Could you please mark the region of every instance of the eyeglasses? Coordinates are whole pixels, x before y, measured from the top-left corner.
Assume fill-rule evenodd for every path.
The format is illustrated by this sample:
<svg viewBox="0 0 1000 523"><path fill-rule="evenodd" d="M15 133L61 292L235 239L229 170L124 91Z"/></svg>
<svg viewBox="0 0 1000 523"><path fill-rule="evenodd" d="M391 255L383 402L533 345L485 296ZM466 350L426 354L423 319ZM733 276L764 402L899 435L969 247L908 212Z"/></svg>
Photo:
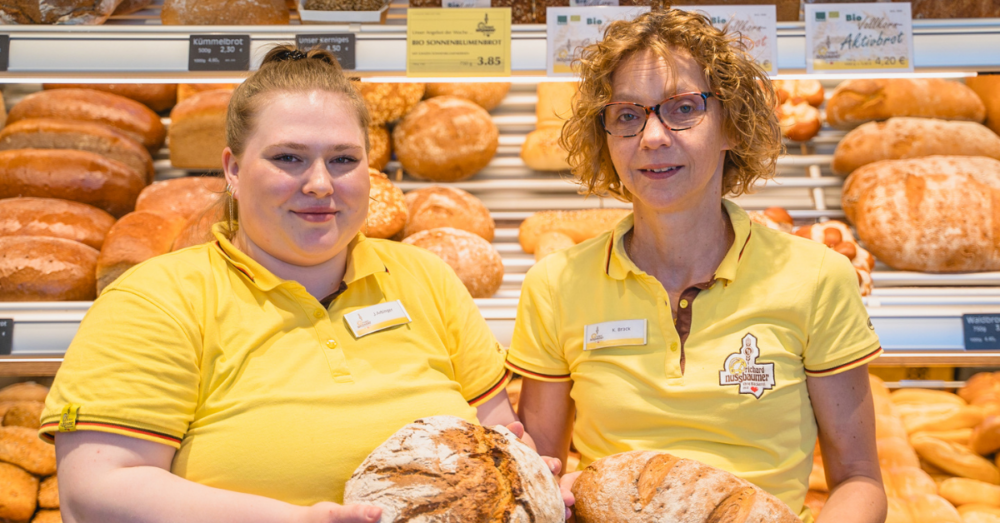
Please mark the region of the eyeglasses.
<svg viewBox="0 0 1000 523"><path fill-rule="evenodd" d="M633 137L643 132L650 114L655 112L661 123L672 131L681 131L689 129L701 123L707 113L707 99L713 95L709 92L689 92L673 96L654 106L649 106L628 102L615 102L605 105L600 115L600 120L604 129L609 135L617 137Z"/></svg>

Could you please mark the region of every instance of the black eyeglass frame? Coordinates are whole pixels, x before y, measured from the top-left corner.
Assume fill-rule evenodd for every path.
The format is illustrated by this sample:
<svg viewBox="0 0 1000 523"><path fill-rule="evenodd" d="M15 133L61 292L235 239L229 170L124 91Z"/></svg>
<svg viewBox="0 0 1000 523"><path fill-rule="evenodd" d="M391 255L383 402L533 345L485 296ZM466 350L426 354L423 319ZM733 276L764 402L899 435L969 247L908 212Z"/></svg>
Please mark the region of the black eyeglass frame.
<svg viewBox="0 0 1000 523"><path fill-rule="evenodd" d="M643 132L648 122L650 114L655 113L660 122L671 131L677 132L690 129L702 122L708 111L707 99L715 95L710 92L687 92L674 95L653 106L645 106L641 104L630 102L614 102L607 104L603 107L599 117L602 127L608 135L616 137L628 138L637 136ZM676 98L696 94L701 96L705 105L705 111L700 120L690 126L682 128L672 128L665 122L659 112L661 106ZM641 128L634 134L621 136L612 134L607 128L605 120L605 115L607 108L614 105L629 105L641 108L645 111L645 117Z"/></svg>

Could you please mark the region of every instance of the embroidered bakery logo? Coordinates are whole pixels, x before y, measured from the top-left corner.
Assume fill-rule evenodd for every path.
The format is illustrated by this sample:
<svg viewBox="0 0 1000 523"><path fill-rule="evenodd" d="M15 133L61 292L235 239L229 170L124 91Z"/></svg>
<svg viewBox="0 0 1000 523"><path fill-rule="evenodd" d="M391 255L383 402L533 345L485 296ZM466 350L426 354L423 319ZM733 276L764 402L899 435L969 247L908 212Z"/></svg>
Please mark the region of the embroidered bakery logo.
<svg viewBox="0 0 1000 523"><path fill-rule="evenodd" d="M491 37L496 30L494 26L489 24L488 15L487 13L484 17L484 21L478 23L476 30L478 32L485 34L486 37Z"/></svg>
<svg viewBox="0 0 1000 523"><path fill-rule="evenodd" d="M759 400L764 392L773 388L775 384L773 363L757 363L760 352L757 343L757 338L748 332L743 338L741 351L728 356L724 363L724 368L719 374L720 386L733 385L739 386L739 394L752 394Z"/></svg>

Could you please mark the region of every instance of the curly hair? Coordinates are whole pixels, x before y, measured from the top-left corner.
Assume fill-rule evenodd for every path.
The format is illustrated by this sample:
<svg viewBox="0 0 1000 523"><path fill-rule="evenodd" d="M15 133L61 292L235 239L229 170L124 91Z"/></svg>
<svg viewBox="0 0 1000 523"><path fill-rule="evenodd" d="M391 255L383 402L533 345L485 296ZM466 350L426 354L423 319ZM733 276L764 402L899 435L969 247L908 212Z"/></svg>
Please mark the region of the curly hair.
<svg viewBox="0 0 1000 523"><path fill-rule="evenodd" d="M775 110L777 99L769 79L748 53L748 45L737 35L729 35L713 26L705 15L677 10L647 12L630 21L616 21L608 25L603 40L585 47L576 62L579 67L581 81L572 116L564 125L560 143L568 152L572 172L579 179L586 194L611 195L629 202L633 197L623 185L611 161L606 134L599 120L602 109L611 99L613 74L625 60L639 52L649 50L662 57L672 66L677 48L689 52L703 72L714 96L721 102L724 131L732 147L725 156L722 187L723 195L737 196L750 192L756 180L772 178L782 146Z"/></svg>

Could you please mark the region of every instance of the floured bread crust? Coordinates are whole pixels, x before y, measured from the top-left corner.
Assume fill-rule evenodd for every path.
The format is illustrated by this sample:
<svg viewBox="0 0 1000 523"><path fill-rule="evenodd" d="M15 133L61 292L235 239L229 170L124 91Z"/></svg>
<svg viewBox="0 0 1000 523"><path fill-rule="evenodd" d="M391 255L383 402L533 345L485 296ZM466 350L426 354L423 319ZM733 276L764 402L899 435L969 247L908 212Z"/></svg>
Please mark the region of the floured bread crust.
<svg viewBox="0 0 1000 523"><path fill-rule="evenodd" d="M369 237L386 239L392 237L401 230L406 223L408 214L402 191L391 182L383 173L370 168L369 172L371 184L368 215L366 221L365 235Z"/></svg>
<svg viewBox="0 0 1000 523"><path fill-rule="evenodd" d="M487 241L472 233L448 227L442 227L422 231L404 239L403 243L414 245L430 251L444 260L455 272L474 298L488 298L495 294L501 285L504 272L502 260L495 248Z"/></svg>
<svg viewBox="0 0 1000 523"><path fill-rule="evenodd" d="M392 134L394 151L405 171L415 177L426 180L448 182L461 180L472 176L489 164L496 152L499 144L499 131L486 110L470 101L450 96L439 96L421 102L395 127Z"/></svg>

